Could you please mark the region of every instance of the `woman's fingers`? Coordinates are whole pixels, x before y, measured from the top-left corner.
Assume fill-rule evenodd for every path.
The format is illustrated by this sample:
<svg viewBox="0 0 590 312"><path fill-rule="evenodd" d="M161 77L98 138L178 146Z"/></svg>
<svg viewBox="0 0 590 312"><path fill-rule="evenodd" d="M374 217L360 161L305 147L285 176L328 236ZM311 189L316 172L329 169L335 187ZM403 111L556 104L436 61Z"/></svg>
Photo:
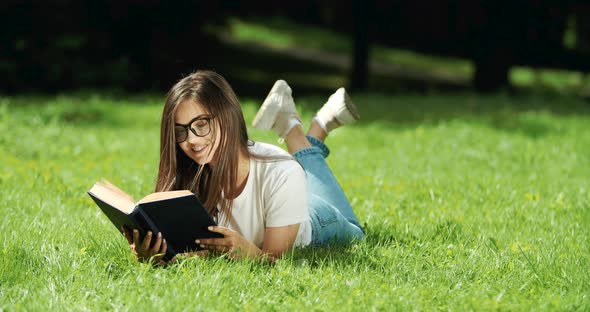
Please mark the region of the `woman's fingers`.
<svg viewBox="0 0 590 312"><path fill-rule="evenodd" d="M121 229L125 237L130 245L133 244L133 239L132 235L128 229L124 226L122 226Z"/></svg>
<svg viewBox="0 0 590 312"><path fill-rule="evenodd" d="M234 246L231 240L230 239L222 238L214 238L210 239L202 239L196 240L196 243L200 245L201 248L205 248L212 251L223 253L232 251Z"/></svg>
<svg viewBox="0 0 590 312"><path fill-rule="evenodd" d="M200 247L203 248L213 251L224 253L232 250L232 246L231 241L224 239L202 239L196 241L200 241Z"/></svg>
<svg viewBox="0 0 590 312"><path fill-rule="evenodd" d="M136 246L140 246L139 231L136 229L134 229L133 232L133 242L135 245Z"/></svg>
<svg viewBox="0 0 590 312"><path fill-rule="evenodd" d="M228 239L224 238L210 238L206 239L199 239L195 240L196 243L202 245L212 245L229 246L230 243Z"/></svg>
<svg viewBox="0 0 590 312"><path fill-rule="evenodd" d="M146 251L150 249L149 248L151 242L152 236L152 232L150 231L148 231L145 236L142 243L142 249Z"/></svg>
<svg viewBox="0 0 590 312"><path fill-rule="evenodd" d="M219 233L225 235L223 236L231 235L234 231L228 228L220 226L211 226L207 228L209 231Z"/></svg>
<svg viewBox="0 0 590 312"><path fill-rule="evenodd" d="M151 243L154 233L149 230L143 238L143 240L140 236L138 229L133 229L132 233L127 239L132 238L131 243L134 244L134 249L136 254L141 261L153 261L159 263L163 258L167 251L167 243L160 232L157 234L153 244Z"/></svg>
<svg viewBox="0 0 590 312"><path fill-rule="evenodd" d="M167 244L165 239L162 239L162 242L161 247L159 253L164 254L167 252Z"/></svg>
<svg viewBox="0 0 590 312"><path fill-rule="evenodd" d="M235 232L228 228L220 226L212 226L208 227L208 231L219 233L225 236L222 238L208 238L198 239L194 241L203 248L213 251L220 252L224 252L231 251L233 244L232 236Z"/></svg>
<svg viewBox="0 0 590 312"><path fill-rule="evenodd" d="M153 245L151 249L152 253L156 254L160 252L161 247L162 243L162 239L161 232L159 232L156 237L156 240Z"/></svg>
<svg viewBox="0 0 590 312"><path fill-rule="evenodd" d="M166 239L163 239L162 242L163 242L162 245L162 250L165 254L168 249L168 243L166 243Z"/></svg>

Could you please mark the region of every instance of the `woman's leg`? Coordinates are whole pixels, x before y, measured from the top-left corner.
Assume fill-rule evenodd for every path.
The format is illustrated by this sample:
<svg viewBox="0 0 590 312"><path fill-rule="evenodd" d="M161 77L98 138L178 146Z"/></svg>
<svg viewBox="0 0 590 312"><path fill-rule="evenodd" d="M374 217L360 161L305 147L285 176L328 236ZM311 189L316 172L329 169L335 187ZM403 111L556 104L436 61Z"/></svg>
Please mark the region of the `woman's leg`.
<svg viewBox="0 0 590 312"><path fill-rule="evenodd" d="M307 136L309 136L313 137L322 142L324 142L328 134L319 124L317 120L314 118L307 133Z"/></svg>
<svg viewBox="0 0 590 312"><path fill-rule="evenodd" d="M325 200L329 205L335 208L351 223L360 228L362 228L344 192L324 159L329 153L329 149L321 141L314 137L310 136L306 137L300 126L295 126L288 133L285 140L289 150L306 171L308 186L308 193L319 196Z"/></svg>
<svg viewBox="0 0 590 312"><path fill-rule="evenodd" d="M359 117L355 110L351 112L352 103L343 88L334 93L318 113L312 124L310 131L316 131L318 126L325 130L325 135L321 135L306 137L301 126L300 120L295 108L294 101L291 94L292 90L285 81L279 80L275 84L255 117L253 124L254 128L273 130L279 137L284 138L290 153L300 162L307 174L308 180L308 192L324 199L328 206L334 207L349 222L361 229L360 225L345 195L324 159L329 153L328 148L323 144L323 140L330 130L347 123L355 121ZM315 207L316 213L322 207ZM318 120L324 124L318 124ZM315 205L311 201L309 205Z"/></svg>
<svg viewBox="0 0 590 312"><path fill-rule="evenodd" d="M307 135L304 134L301 126L299 125L292 128L287 135L285 139L289 153L292 154L300 150L314 146L320 148L322 156L325 158L329 155L329 150L325 144L323 143L327 135L327 133L318 125L316 120L314 119L311 124L310 128L308 131Z"/></svg>
<svg viewBox="0 0 590 312"><path fill-rule="evenodd" d="M363 238L364 232L361 228L347 220L338 209L331 205L321 196L311 193L308 197L312 229L312 239L311 244L315 246L321 246L330 243L347 243L353 240Z"/></svg>
<svg viewBox="0 0 590 312"><path fill-rule="evenodd" d="M346 243L356 239L360 239L364 236L364 232L343 191L324 159L329 153L329 149L316 137L304 134L302 129L299 125L292 128L287 135L285 141L289 150L305 170L307 178L308 199L312 228L312 244L318 246L324 245L328 243Z"/></svg>
<svg viewBox="0 0 590 312"><path fill-rule="evenodd" d="M285 138L285 142L289 153L292 154L300 150L312 147L312 144L308 140L301 126L302 125L296 125L288 132Z"/></svg>

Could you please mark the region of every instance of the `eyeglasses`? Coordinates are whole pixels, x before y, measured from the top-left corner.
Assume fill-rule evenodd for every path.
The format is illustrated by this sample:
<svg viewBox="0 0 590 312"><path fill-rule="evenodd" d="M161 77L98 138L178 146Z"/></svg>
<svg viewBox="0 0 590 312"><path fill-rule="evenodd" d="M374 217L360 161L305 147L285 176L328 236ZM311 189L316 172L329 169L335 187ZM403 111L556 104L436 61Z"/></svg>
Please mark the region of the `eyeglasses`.
<svg viewBox="0 0 590 312"><path fill-rule="evenodd" d="M195 135L199 137L203 137L209 134L211 131L210 121L215 117L208 116L204 117L200 116L193 119L187 124L183 124L175 123L174 129L177 143L181 143L188 139L188 129Z"/></svg>

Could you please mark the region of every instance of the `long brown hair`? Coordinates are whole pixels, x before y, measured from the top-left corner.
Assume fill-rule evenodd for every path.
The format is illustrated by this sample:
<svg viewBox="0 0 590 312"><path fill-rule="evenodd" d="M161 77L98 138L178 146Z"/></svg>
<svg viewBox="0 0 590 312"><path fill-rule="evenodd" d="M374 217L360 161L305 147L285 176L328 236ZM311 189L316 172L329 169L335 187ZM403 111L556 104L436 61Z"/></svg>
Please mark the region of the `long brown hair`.
<svg viewBox="0 0 590 312"><path fill-rule="evenodd" d="M247 146L251 143L248 137L247 130L240 104L233 90L224 78L215 72L201 70L193 73L178 81L168 92L162 115L160 138L160 161L156 187L155 191L165 191L187 189L196 194L213 217L218 215L218 206L225 217L229 217L233 200L224 198L222 194L235 194L238 169L239 153L244 152L249 155ZM212 128L216 130L215 123L219 125L220 133L212 132L213 140L219 140L219 145L212 160L216 166L198 164L187 156L176 142L174 127L176 110L179 105L188 100L201 104L210 115L214 116Z"/></svg>

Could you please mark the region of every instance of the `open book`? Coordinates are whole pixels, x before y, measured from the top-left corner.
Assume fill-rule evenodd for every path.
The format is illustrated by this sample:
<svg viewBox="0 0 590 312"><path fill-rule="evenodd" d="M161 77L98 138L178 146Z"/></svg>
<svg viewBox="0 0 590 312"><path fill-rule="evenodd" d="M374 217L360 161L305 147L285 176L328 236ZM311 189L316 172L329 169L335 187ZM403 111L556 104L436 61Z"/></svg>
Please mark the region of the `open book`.
<svg viewBox="0 0 590 312"><path fill-rule="evenodd" d="M160 232L167 243L166 259L170 259L178 253L202 249L194 241L199 238L224 237L220 234L208 231L207 227L216 224L197 197L188 190L179 191L157 192L146 196L136 203L132 198L120 189L107 181L96 182L88 192L90 196L120 232L124 226L130 229L138 229L142 237L149 231L153 233L152 244L156 238L156 234Z"/></svg>

